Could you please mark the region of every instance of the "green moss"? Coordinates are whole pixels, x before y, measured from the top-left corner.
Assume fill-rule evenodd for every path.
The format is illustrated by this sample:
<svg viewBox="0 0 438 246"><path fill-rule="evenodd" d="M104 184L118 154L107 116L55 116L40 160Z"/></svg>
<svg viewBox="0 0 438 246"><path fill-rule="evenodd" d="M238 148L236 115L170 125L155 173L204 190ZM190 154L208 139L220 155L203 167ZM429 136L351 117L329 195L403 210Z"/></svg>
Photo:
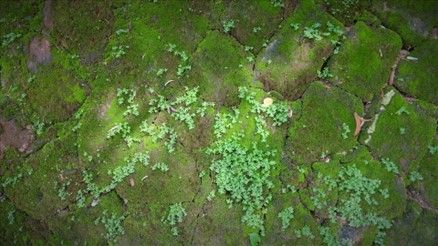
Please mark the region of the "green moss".
<svg viewBox="0 0 438 246"><path fill-rule="evenodd" d="M112 25L114 20L110 1L99 1L101 2L87 1L74 2L68 1L58 1L52 3L53 27L53 31L52 36L53 40L57 46L71 51L81 56L82 60L86 63L92 63L102 58L102 51L112 30Z"/></svg>
<svg viewBox="0 0 438 246"><path fill-rule="evenodd" d="M84 100L86 95L85 90L76 75L81 73L81 65L65 67L66 59L69 59L66 54L60 51L53 51L53 59L52 64L44 67L41 67L35 75L34 80L28 85L27 94L28 99L33 108L43 120L47 122L58 121L63 121L70 117Z"/></svg>
<svg viewBox="0 0 438 246"><path fill-rule="evenodd" d="M97 206L78 209L74 205L70 206L68 210L61 211L61 212L57 217L49 219L48 226L53 234L52 238L53 242L66 241L81 244L104 244L108 242L105 236L107 232L103 224L96 222L97 218L102 217L104 211L111 215L112 213L119 215L125 214L123 210L123 207L120 199L114 191L105 196L101 197ZM122 240L124 237L117 237L116 240Z"/></svg>
<svg viewBox="0 0 438 246"><path fill-rule="evenodd" d="M417 60L404 59L399 63L398 74L395 83L399 89L407 94L422 100L424 100L438 105L438 99L436 95L438 94L438 82L435 76L430 75L438 73L438 65L437 61L431 54L438 52L438 42L435 40L431 40L423 43L414 49L409 55L410 56Z"/></svg>
<svg viewBox="0 0 438 246"><path fill-rule="evenodd" d="M3 197L4 198L0 198L0 216L2 219L0 222L0 228L2 232L0 238L2 240L16 244L24 244L29 243L32 238L26 226L26 221L30 218L22 211L17 209L12 202Z"/></svg>
<svg viewBox="0 0 438 246"><path fill-rule="evenodd" d="M423 244L427 245L430 244L434 244L436 241L436 229L437 231L436 215L434 212L422 209L419 205L412 202L410 202L406 211L401 218L394 221L393 227L388 233L387 240L384 242L388 245L396 245L405 244L410 245Z"/></svg>
<svg viewBox="0 0 438 246"><path fill-rule="evenodd" d="M424 157L421 161L418 171L423 178L423 180L414 185L415 189L421 193L424 197L427 202L433 207L438 207L438 198L437 173L437 167L436 163L438 163L438 153L431 151L431 149L438 146L438 139L436 135L434 139L429 145L427 152Z"/></svg>
<svg viewBox="0 0 438 246"><path fill-rule="evenodd" d="M275 90L282 94L285 98L294 99L300 97L310 82L317 77L317 72L321 67L332 51L334 47L334 43L338 41L338 35L330 32L320 40L313 41L304 38L303 34L306 27L308 28L317 23L321 25L320 32L327 32L326 24L329 22L334 25L342 29L342 25L332 17L324 13L315 5L313 1L305 1L299 3L294 12L283 22L276 35L274 35L257 57L255 68L258 73L258 78L264 85L266 91ZM291 23L300 25L297 30L291 27Z"/></svg>
<svg viewBox="0 0 438 246"><path fill-rule="evenodd" d="M367 4L363 1L355 0L342 1L330 0L320 0L319 2L326 7L328 12L336 18L346 24L346 25L351 24L356 20L361 11L365 6Z"/></svg>
<svg viewBox="0 0 438 246"><path fill-rule="evenodd" d="M356 112L361 116L363 109L360 100L336 87L329 88L320 82L314 82L308 89L303 96L303 108L302 116L296 121L292 123L289 132L289 140L291 144L289 151L292 155L292 159L297 163L308 163L317 161L323 159L322 154L330 156L337 155L352 148L356 143L356 137L352 135L355 127L353 113ZM347 125L351 132L347 134L347 138L345 140L342 135L343 131L343 124Z"/></svg>
<svg viewBox="0 0 438 246"><path fill-rule="evenodd" d="M372 10L374 11L387 27L397 32L402 38L405 44L410 47L419 45L427 37L432 36L432 29L436 27L438 23L434 15L438 9L438 5L436 1L415 2L404 0L400 1L394 0L388 1L373 1L372 6Z"/></svg>
<svg viewBox="0 0 438 246"><path fill-rule="evenodd" d="M249 62L245 58L252 55L244 50L237 42L230 37L217 31L213 31L208 33L206 37L200 42L193 58L194 65L193 72L196 79L192 83L200 84L201 97L206 98L206 100L212 101L219 105L237 105L237 98L238 86L249 85L252 81L252 73ZM202 83L199 83L201 79Z"/></svg>
<svg viewBox="0 0 438 246"><path fill-rule="evenodd" d="M41 220L45 220L57 211L63 209L67 203L66 201L61 201L58 195L57 185L59 177L63 170L67 170L73 166L67 161L62 161L70 159L73 161L76 159L74 146L69 142L63 142L58 140L49 143L44 146L41 151L29 157L26 162L20 165L22 171L18 170L11 170L10 175L14 175L18 172L22 173L22 178L18 181L16 185L6 188L6 194L14 203L17 207L36 219Z"/></svg>
<svg viewBox="0 0 438 246"><path fill-rule="evenodd" d="M271 34L275 32L275 30L284 18L283 16L288 14L290 11L290 6L286 6L286 9L276 6L269 0L264 0L262 1L243 1L221 2L202 2L194 3L192 7L197 10L202 14L208 16L212 25L218 30L223 30L223 22L229 20L234 20L235 24L235 28L229 33L234 37L242 44L254 48L254 52L256 52L262 48L262 45Z"/></svg>
<svg viewBox="0 0 438 246"><path fill-rule="evenodd" d="M379 27L377 28L372 28L361 22L357 22L349 34L348 38L341 47L338 54L334 55L329 63L330 70L334 75L333 82L342 88L359 97L364 101L370 101L374 95L378 95L387 83L390 74L391 68L402 46L401 41L397 34L390 30Z"/></svg>
<svg viewBox="0 0 438 246"><path fill-rule="evenodd" d="M436 127L436 120L432 118L426 113L417 109L413 105L409 103L394 89L390 89L379 104L381 109L373 116L373 121L367 126L366 134L361 134L361 141L370 147L370 149L374 155L380 158L387 158L398 165L404 176L411 170L416 170L421 159L425 155L429 144L434 136ZM400 127L405 129L404 134L400 133ZM393 95L392 97L387 95Z"/></svg>

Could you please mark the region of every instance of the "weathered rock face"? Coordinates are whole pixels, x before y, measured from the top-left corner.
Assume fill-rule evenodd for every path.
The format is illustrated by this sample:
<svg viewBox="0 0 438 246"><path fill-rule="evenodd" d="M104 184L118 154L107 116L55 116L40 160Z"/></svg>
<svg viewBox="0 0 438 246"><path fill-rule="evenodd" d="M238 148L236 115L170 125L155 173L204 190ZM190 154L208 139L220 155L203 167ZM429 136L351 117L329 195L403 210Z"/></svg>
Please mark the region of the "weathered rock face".
<svg viewBox="0 0 438 246"><path fill-rule="evenodd" d="M34 139L34 135L32 131L31 126L27 126L27 127L23 129L16 125L16 123L12 120L6 120L0 116L0 128L2 129L0 132L0 159L1 159L5 150L9 147L17 149L20 152L29 152L31 144Z"/></svg>
<svg viewBox="0 0 438 246"><path fill-rule="evenodd" d="M392 244L433 245L437 240L438 183L438 149L437 35L438 25L434 7L438 1L280 0L199 1L17 0L0 2L0 76L0 141L0 241L23 245L47 243L144 245L371 245Z"/></svg>
<svg viewBox="0 0 438 246"><path fill-rule="evenodd" d="M49 42L46 38L42 37L36 37L34 38L33 38L29 45L29 58L28 63L27 65L29 70L33 72L36 72L39 66L42 65L46 65L50 63L52 59L51 52L51 47Z"/></svg>

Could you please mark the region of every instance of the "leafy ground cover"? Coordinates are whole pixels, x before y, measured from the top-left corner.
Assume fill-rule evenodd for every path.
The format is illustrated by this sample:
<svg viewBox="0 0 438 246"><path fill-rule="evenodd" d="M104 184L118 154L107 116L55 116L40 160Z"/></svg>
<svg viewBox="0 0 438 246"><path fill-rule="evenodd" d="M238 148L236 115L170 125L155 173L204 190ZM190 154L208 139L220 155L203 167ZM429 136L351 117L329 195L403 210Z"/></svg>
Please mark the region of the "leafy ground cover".
<svg viewBox="0 0 438 246"><path fill-rule="evenodd" d="M1 1L0 6L0 217L0 239L11 244L17 244L220 245L431 245L437 244L438 218L437 168L438 160L438 97L436 77L437 24L434 15L438 10L436 2L329 0L285 1L279 0L243 1Z"/></svg>

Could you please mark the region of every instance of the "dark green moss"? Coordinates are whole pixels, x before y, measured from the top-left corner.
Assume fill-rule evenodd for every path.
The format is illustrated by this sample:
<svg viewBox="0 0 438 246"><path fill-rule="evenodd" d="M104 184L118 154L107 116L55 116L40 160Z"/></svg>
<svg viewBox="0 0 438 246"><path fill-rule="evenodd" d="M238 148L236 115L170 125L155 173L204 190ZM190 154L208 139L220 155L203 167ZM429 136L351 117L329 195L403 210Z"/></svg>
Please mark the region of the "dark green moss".
<svg viewBox="0 0 438 246"><path fill-rule="evenodd" d="M373 28L368 26L362 22L357 22L347 36L347 39L340 48L339 53L333 56L329 63L330 72L334 75L333 82L353 94L359 97L364 101L370 101L374 95L379 95L389 79L391 68L402 46L401 41L397 34L390 30L381 27Z"/></svg>
<svg viewBox="0 0 438 246"><path fill-rule="evenodd" d="M365 133L361 135L361 141L370 147L373 154L379 158L388 158L399 166L400 170L405 175L411 170L415 170L418 166L420 160L426 153L429 144L434 136L436 127L436 120L432 118L426 113L418 110L398 93L395 89L390 88L379 104L380 111L374 115L371 123L369 124Z"/></svg>
<svg viewBox="0 0 438 246"><path fill-rule="evenodd" d="M297 163L311 163L323 159L322 155L331 156L338 155L352 148L356 143L356 137L353 135L355 127L353 112L355 112L361 115L363 111L362 105L359 99L351 95L336 87L329 87L320 82L314 82L307 90L303 96L302 116L297 121L293 122L289 130L289 140L291 144L289 151L292 155L293 160ZM344 140L343 131L346 135Z"/></svg>
<svg viewBox="0 0 438 246"><path fill-rule="evenodd" d="M313 1L304 1L299 3L294 12L284 21L276 34L269 41L257 57L255 68L258 74L258 78L264 85L266 91L276 90L288 99L296 99L302 95L309 83L317 77L317 72L331 53L334 47L333 42L338 40L338 37L332 33L320 40L308 40L303 37L304 28L308 28L317 23L321 24L321 31L326 32L326 25L328 22L342 29L342 25L337 20L323 12ZM295 24L299 25L298 29L294 30L290 24Z"/></svg>
<svg viewBox="0 0 438 246"><path fill-rule="evenodd" d="M434 56L432 55L438 53L438 41L434 40L429 40L416 47L415 50L410 53L408 58L401 61L398 68L398 73L395 82L396 85L400 90L409 95L438 105L438 81L436 77L431 75L438 73L438 63ZM414 60L409 60L409 58L416 59Z"/></svg>

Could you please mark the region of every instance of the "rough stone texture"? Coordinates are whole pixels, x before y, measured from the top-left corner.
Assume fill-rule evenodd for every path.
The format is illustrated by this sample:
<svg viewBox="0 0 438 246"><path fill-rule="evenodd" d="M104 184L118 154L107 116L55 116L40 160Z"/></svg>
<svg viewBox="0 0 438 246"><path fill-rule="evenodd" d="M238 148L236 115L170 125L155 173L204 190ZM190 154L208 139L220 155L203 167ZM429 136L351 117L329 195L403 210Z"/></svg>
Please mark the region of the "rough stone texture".
<svg viewBox="0 0 438 246"><path fill-rule="evenodd" d="M50 63L52 59L51 52L51 47L49 42L46 38L42 37L36 37L30 42L29 47L29 54L28 69L33 72L36 72L39 66L42 65L46 65Z"/></svg>
<svg viewBox="0 0 438 246"><path fill-rule="evenodd" d="M15 148L20 152L27 152L30 148L30 146L34 138L33 132L32 131L31 126L27 126L26 128L22 129L18 126L16 124L13 120L8 121L4 119L0 116L0 159L1 159L5 150L9 147Z"/></svg>

